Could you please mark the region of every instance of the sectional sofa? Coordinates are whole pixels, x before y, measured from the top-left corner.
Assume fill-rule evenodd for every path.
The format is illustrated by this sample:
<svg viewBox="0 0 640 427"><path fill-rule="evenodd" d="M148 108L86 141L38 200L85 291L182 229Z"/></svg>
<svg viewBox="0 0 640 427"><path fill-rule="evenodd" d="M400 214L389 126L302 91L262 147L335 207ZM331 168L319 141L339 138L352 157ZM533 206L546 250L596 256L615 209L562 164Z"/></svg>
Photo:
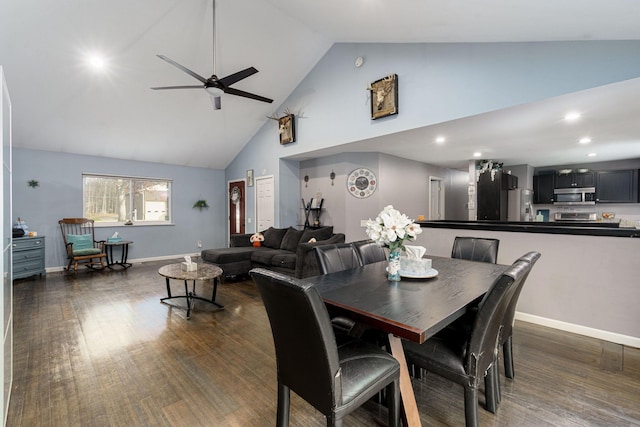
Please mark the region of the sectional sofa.
<svg viewBox="0 0 640 427"><path fill-rule="evenodd" d="M265 238L260 247L254 247L250 241L251 234L238 234L230 236L230 248L208 249L201 251L203 261L215 264L223 269L223 277L247 275L251 268L258 267L266 268L299 278L309 277L320 274L319 269L313 248L318 245L345 242L345 235L341 233L333 233L333 226L328 226L315 229L298 230L292 227L286 228L270 228L262 232Z"/></svg>

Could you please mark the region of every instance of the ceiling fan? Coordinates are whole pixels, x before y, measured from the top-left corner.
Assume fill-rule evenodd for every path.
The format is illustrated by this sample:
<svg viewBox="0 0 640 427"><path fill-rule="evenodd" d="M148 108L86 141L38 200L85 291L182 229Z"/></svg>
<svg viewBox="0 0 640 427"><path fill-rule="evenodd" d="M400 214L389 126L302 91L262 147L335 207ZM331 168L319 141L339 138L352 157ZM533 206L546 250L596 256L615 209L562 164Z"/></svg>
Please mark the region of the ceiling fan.
<svg viewBox="0 0 640 427"><path fill-rule="evenodd" d="M215 0L213 0L213 74L208 78L203 77L180 64L163 55L156 55L161 59L167 62L203 83L203 85L190 85L157 87L152 87L153 90L182 89L204 89L210 96L214 109L219 110L221 107L221 94L230 94L269 103L273 103L273 100L262 96L240 90L230 87L231 85L252 75L258 72L256 68L250 67L222 78L218 78L215 73Z"/></svg>

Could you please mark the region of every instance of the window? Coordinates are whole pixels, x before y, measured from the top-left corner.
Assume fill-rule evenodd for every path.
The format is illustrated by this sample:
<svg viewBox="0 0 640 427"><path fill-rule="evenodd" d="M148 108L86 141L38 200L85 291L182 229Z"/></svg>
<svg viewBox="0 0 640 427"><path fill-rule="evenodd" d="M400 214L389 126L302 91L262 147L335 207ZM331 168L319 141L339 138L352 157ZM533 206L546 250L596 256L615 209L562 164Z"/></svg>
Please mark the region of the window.
<svg viewBox="0 0 640 427"><path fill-rule="evenodd" d="M97 225L119 225L135 223L148 225L171 224L171 180L148 178L83 174L83 217L93 219Z"/></svg>

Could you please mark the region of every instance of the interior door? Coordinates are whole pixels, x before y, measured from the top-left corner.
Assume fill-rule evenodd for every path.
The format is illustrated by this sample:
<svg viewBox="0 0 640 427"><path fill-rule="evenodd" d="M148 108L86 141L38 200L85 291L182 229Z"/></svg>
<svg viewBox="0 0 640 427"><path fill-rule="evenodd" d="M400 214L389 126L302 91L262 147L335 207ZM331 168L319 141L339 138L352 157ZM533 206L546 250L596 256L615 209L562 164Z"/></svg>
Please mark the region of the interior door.
<svg viewBox="0 0 640 427"><path fill-rule="evenodd" d="M228 187L228 193L229 201L228 199L229 213L229 235L238 234L245 234L245 184L244 180L239 181L229 182Z"/></svg>
<svg viewBox="0 0 640 427"><path fill-rule="evenodd" d="M275 210L274 191L274 180L272 176L270 177L264 177L255 179L256 193L256 231L263 231L274 225Z"/></svg>
<svg viewBox="0 0 640 427"><path fill-rule="evenodd" d="M442 178L434 177L429 177L429 220L440 220L444 219L444 188L442 184Z"/></svg>

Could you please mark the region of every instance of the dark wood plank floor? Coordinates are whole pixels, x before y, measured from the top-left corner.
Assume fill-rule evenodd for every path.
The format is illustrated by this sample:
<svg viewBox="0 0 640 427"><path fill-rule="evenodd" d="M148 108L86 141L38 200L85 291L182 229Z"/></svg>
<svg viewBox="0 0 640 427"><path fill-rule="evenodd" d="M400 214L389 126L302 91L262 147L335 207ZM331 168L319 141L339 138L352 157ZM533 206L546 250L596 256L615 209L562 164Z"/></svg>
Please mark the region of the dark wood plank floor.
<svg viewBox="0 0 640 427"><path fill-rule="evenodd" d="M164 279L156 273L159 267L171 261L136 264L126 271L100 272L83 271L73 276L52 272L44 279L19 280L14 287L14 379L7 426L274 426L276 401L275 355L268 320L255 286L249 281L221 284L217 299L227 307L223 311L199 301L190 320L186 320L182 301L163 304L158 300L166 294ZM617 426L640 425L640 350L518 322L514 333L515 381L501 378L503 399L497 414L479 409L482 426ZM432 374L413 382L424 426L463 426L463 389ZM346 419L345 426L384 426L387 412L371 401ZM324 426L324 417L292 393L291 426ZM210 294L210 287L201 286L199 294ZM177 293L181 283L173 282Z"/></svg>

